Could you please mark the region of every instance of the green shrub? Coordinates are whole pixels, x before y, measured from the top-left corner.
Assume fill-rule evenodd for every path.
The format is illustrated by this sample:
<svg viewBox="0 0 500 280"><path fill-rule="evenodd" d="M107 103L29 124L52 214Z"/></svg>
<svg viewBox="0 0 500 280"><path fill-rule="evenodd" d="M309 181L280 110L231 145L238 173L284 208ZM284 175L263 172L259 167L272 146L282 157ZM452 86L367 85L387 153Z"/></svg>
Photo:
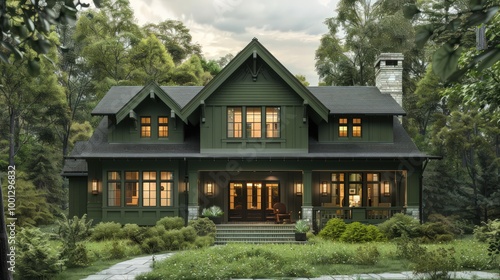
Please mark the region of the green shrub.
<svg viewBox="0 0 500 280"><path fill-rule="evenodd" d="M346 224L343 220L338 218L333 218L335 219L330 219L326 224L324 228L319 232L319 236L324 239L329 240L339 240L341 236L344 232L346 228Z"/></svg>
<svg viewBox="0 0 500 280"><path fill-rule="evenodd" d="M500 219L495 219L497 220L491 220L486 223L482 222L484 223L480 226L477 226L474 230L474 236L478 241L482 242L486 242L500 232Z"/></svg>
<svg viewBox="0 0 500 280"><path fill-rule="evenodd" d="M182 228L181 231L182 234L185 242L192 243L196 240L197 236L196 231L192 226L189 226Z"/></svg>
<svg viewBox="0 0 500 280"><path fill-rule="evenodd" d="M110 259L121 259L125 257L126 256L124 247L120 245L118 241L115 240L112 243L110 251L109 249L110 255Z"/></svg>
<svg viewBox="0 0 500 280"><path fill-rule="evenodd" d="M390 219L377 226L387 238L392 239L400 237L404 235L411 237L416 237L420 236L420 225L419 221L410 216L401 213L397 213Z"/></svg>
<svg viewBox="0 0 500 280"><path fill-rule="evenodd" d="M368 237L367 232L367 226L364 225L359 222L354 222L347 225L345 230L342 234L340 238L341 241L351 243L359 243L366 242Z"/></svg>
<svg viewBox="0 0 500 280"><path fill-rule="evenodd" d="M199 218L197 219L191 220L188 222L188 226L190 226L194 228L198 236L206 236L211 235L215 236L216 231L216 227L214 223L210 219L206 218Z"/></svg>
<svg viewBox="0 0 500 280"><path fill-rule="evenodd" d="M457 262L454 257L455 251L453 248L445 249L447 248L438 248L432 251L428 251L420 256L419 258L413 259L413 262L411 266L414 274L426 274L428 277L428 279L449 279L449 272L454 271L458 268Z"/></svg>
<svg viewBox="0 0 500 280"><path fill-rule="evenodd" d="M88 238L91 234L91 226L92 220L88 221L86 219L86 214L84 214L81 219L76 216L73 219L69 219L63 215L63 219L58 221L58 234L63 243L62 247L61 258L64 258L66 267L85 267L91 264L90 263L87 248L79 242Z"/></svg>
<svg viewBox="0 0 500 280"><path fill-rule="evenodd" d="M158 236L153 236L155 237L150 237L145 239L141 246L142 251L149 254L156 253L162 251L165 246L164 241Z"/></svg>
<svg viewBox="0 0 500 280"><path fill-rule="evenodd" d="M85 245L81 243L77 243L74 248L67 248L67 249L63 251L63 255L67 256L66 263L65 261L66 266L71 268L76 267L85 267L89 266L91 262L89 256L88 251Z"/></svg>
<svg viewBox="0 0 500 280"><path fill-rule="evenodd" d="M432 214L428 217L427 222L434 223L441 223L442 227L443 227L444 231L448 232L453 235L459 236L464 234L468 234L472 233L472 228L468 223L463 220L459 220L457 216L446 216L439 214Z"/></svg>
<svg viewBox="0 0 500 280"><path fill-rule="evenodd" d="M184 221L184 219L180 217L166 217L162 218L156 222L156 226L163 226L165 230L177 230L183 228L185 224Z"/></svg>
<svg viewBox="0 0 500 280"><path fill-rule="evenodd" d="M380 253L377 248L373 245L369 245L365 246L361 246L357 248L354 262L357 264L364 265L374 265L378 262L380 255Z"/></svg>
<svg viewBox="0 0 500 280"><path fill-rule="evenodd" d="M367 233L366 232L367 238L367 242L375 241L379 242L386 241L387 239L385 235L380 230L377 226L373 225L367 225L366 229Z"/></svg>
<svg viewBox="0 0 500 280"><path fill-rule="evenodd" d="M125 224L122 230L123 237L124 237L140 245L145 238L145 233L148 229L145 227L140 227L136 224Z"/></svg>
<svg viewBox="0 0 500 280"><path fill-rule="evenodd" d="M148 228L147 229L143 236L144 238L145 239L153 237L162 237L165 233L166 232L165 228L161 225L157 226L156 226Z"/></svg>
<svg viewBox="0 0 500 280"><path fill-rule="evenodd" d="M16 245L17 243L16 268L16 276L18 276L22 279L52 279L60 270L63 265L63 261L60 260L58 254L48 243L48 235L43 233L37 228L21 228L17 235Z"/></svg>
<svg viewBox="0 0 500 280"><path fill-rule="evenodd" d="M421 230L420 232L422 236L418 239L423 243L438 242L448 242L453 240L454 236L450 229L449 225L441 222L428 222L420 226Z"/></svg>
<svg viewBox="0 0 500 280"><path fill-rule="evenodd" d="M179 230L172 230L165 232L162 237L162 239L164 243L164 249L169 250L178 250L184 247L185 246L184 237L183 233Z"/></svg>
<svg viewBox="0 0 500 280"><path fill-rule="evenodd" d="M213 245L215 242L215 238L212 236L199 236L195 239L194 243L194 247L197 248L209 247Z"/></svg>
<svg viewBox="0 0 500 280"><path fill-rule="evenodd" d="M123 237L123 235L121 229L121 224L116 222L101 222L94 227L93 232L91 238L96 241L109 240L118 239Z"/></svg>
<svg viewBox="0 0 500 280"><path fill-rule="evenodd" d="M418 259L426 253L427 251L425 247L421 246L419 242L406 236L402 236L402 237L396 239L396 256L399 258L404 259L409 261L413 261Z"/></svg>

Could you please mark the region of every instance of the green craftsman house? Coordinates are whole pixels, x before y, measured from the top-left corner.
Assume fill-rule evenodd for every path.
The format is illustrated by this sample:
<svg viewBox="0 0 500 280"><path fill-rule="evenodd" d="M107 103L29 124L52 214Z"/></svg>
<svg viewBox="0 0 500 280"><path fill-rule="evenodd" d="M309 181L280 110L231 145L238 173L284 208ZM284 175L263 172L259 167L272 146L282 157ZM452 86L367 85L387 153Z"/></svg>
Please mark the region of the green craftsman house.
<svg viewBox="0 0 500 280"><path fill-rule="evenodd" d="M205 86L163 86L153 83L142 86L113 86L91 113L102 118L92 137L87 142L78 142L65 161L63 175L68 178L70 216L87 214L94 222L107 221L151 225L164 216L180 216L187 220L199 217L204 208L214 205L220 206L224 212L223 223L275 221L274 206L281 202L281 214L290 214L289 220L308 219L312 224L320 226L330 218L337 217L350 221L377 223L389 218L396 213L405 213L419 219L422 212L422 174L430 157L419 151L401 125L405 113L401 106L402 92L402 54L382 54L376 63L377 87L304 87L257 39L253 39L224 69Z"/></svg>

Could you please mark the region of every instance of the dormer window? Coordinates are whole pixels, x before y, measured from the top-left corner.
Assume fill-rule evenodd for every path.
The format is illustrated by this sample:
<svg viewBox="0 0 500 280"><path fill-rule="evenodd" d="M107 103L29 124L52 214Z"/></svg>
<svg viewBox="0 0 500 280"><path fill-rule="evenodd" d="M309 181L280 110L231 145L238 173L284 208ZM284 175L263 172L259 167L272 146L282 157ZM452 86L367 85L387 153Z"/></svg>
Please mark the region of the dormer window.
<svg viewBox="0 0 500 280"><path fill-rule="evenodd" d="M339 121L339 137L348 137L348 119L346 118L340 118Z"/></svg>
<svg viewBox="0 0 500 280"><path fill-rule="evenodd" d="M280 136L280 107L266 107L266 137L269 138L279 138Z"/></svg>
<svg viewBox="0 0 500 280"><path fill-rule="evenodd" d="M151 117L141 117L141 138L151 138Z"/></svg>
<svg viewBox="0 0 500 280"><path fill-rule="evenodd" d="M227 123L228 127L227 128L228 138L242 138L242 108L240 107L228 107L227 110L227 115L228 119Z"/></svg>
<svg viewBox="0 0 500 280"><path fill-rule="evenodd" d="M168 117L158 117L158 138L168 138L168 124L169 120Z"/></svg>
<svg viewBox="0 0 500 280"><path fill-rule="evenodd" d="M362 137L362 133L361 118L353 118L352 121L352 136L355 137Z"/></svg>
<svg viewBox="0 0 500 280"><path fill-rule="evenodd" d="M227 138L251 138L255 139L268 138L281 138L281 107L227 107ZM243 131L243 126L246 129Z"/></svg>

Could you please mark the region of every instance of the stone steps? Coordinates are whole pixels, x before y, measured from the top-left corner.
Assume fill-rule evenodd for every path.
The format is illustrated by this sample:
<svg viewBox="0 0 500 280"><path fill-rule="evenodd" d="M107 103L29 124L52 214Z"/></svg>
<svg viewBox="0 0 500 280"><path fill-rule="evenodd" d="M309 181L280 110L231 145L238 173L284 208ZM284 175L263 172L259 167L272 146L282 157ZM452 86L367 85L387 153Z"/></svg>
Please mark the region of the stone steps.
<svg viewBox="0 0 500 280"><path fill-rule="evenodd" d="M304 243L295 241L295 224L222 224L217 226L215 244L240 243L274 243L278 244L289 243Z"/></svg>

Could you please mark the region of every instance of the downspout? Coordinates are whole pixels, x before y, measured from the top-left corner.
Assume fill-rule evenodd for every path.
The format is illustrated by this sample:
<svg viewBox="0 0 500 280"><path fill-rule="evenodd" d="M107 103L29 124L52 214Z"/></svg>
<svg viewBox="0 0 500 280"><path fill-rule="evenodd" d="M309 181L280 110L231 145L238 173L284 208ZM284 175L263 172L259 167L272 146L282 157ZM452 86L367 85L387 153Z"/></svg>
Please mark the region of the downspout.
<svg viewBox="0 0 500 280"><path fill-rule="evenodd" d="M420 223L422 224L424 223L423 206L423 175L429 161L428 157L424 162L421 173L419 177L419 189L420 193L419 202L419 215Z"/></svg>

